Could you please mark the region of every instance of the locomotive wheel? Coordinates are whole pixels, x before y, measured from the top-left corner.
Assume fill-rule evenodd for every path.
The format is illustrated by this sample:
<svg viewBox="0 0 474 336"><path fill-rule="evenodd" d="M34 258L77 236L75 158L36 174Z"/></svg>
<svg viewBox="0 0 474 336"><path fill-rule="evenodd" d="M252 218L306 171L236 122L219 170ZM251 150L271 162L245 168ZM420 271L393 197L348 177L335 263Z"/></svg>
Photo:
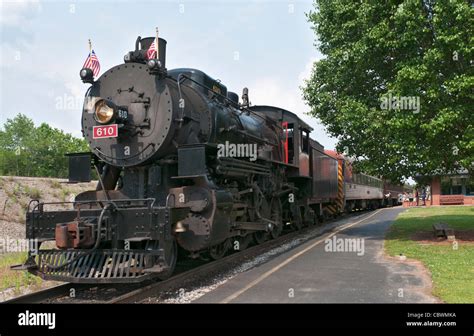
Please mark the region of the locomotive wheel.
<svg viewBox="0 0 474 336"><path fill-rule="evenodd" d="M272 238L275 239L280 235L283 229L282 214L281 204L279 199L277 198L273 198L271 202L271 210L270 219L275 222L277 223L277 225L273 225L272 231L270 233Z"/></svg>
<svg viewBox="0 0 474 336"><path fill-rule="evenodd" d="M297 219L295 219L292 224L294 229L297 230L297 231L302 229L303 228L303 224L301 220Z"/></svg>
<svg viewBox="0 0 474 336"><path fill-rule="evenodd" d="M258 212L262 218L269 218L270 214L270 209L269 205L267 201L261 192L255 194L255 205L258 209ZM270 239L271 236L269 232L265 231L258 231L253 234L254 242L255 240L256 244L260 244ZM260 220L256 218L255 220Z"/></svg>
<svg viewBox="0 0 474 336"><path fill-rule="evenodd" d="M318 222L316 214L311 210L310 210L305 213L305 222L306 226L310 227L317 226Z"/></svg>
<svg viewBox="0 0 474 336"><path fill-rule="evenodd" d="M165 271L161 273L156 277L161 280L165 280L169 278L174 272L178 256L178 250L176 240L173 238L169 248L166 251L166 260L169 266L168 270Z"/></svg>
<svg viewBox="0 0 474 336"><path fill-rule="evenodd" d="M320 223L318 217L319 216L314 215L313 219L313 223L312 226L318 226Z"/></svg>
<svg viewBox="0 0 474 336"><path fill-rule="evenodd" d="M265 231L258 231L253 234L254 242L255 240L256 244L261 244L270 239L270 235L271 234Z"/></svg>
<svg viewBox="0 0 474 336"><path fill-rule="evenodd" d="M227 239L223 242L215 245L209 248L209 253L210 257L214 260L216 260L220 259L225 256L225 255L228 251L230 247L230 241L231 240Z"/></svg>
<svg viewBox="0 0 474 336"><path fill-rule="evenodd" d="M303 222L302 218L301 211L300 207L295 205L295 208L293 213L293 217L291 223L292 223L292 227L297 231L302 229L303 227Z"/></svg>

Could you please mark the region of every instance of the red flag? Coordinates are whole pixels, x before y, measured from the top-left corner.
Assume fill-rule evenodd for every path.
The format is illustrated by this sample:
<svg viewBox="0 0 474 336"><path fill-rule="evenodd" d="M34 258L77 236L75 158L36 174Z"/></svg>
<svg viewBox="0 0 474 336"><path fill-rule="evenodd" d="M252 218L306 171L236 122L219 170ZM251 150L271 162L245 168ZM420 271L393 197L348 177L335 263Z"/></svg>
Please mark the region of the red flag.
<svg viewBox="0 0 474 336"><path fill-rule="evenodd" d="M151 59L156 58L157 51L156 44L156 37L155 39L147 51L147 59Z"/></svg>
<svg viewBox="0 0 474 336"><path fill-rule="evenodd" d="M97 77L100 71L100 64L98 59L93 49L90 54L88 56L83 66L83 68L88 68L92 70L93 72L93 76L96 77Z"/></svg>

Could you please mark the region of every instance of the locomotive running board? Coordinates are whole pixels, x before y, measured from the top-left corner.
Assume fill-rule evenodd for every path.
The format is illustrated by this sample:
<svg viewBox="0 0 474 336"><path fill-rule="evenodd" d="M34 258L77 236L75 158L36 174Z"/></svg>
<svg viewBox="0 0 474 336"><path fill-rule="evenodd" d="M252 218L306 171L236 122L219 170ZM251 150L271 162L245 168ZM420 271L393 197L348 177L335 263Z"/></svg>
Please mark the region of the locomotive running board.
<svg viewBox="0 0 474 336"><path fill-rule="evenodd" d="M268 224L263 221L261 222L235 222L234 225L233 229L247 230L260 231L270 231ZM268 222L275 223L269 220L268 220Z"/></svg>
<svg viewBox="0 0 474 336"><path fill-rule="evenodd" d="M140 282L154 277L157 273L151 273L145 272L146 260L148 256L157 257L157 251L129 250L100 250L92 252L88 252L75 250L40 250L35 259L37 267L29 271L46 280L54 280L75 283L123 283ZM61 267L60 266L66 262L71 262Z"/></svg>

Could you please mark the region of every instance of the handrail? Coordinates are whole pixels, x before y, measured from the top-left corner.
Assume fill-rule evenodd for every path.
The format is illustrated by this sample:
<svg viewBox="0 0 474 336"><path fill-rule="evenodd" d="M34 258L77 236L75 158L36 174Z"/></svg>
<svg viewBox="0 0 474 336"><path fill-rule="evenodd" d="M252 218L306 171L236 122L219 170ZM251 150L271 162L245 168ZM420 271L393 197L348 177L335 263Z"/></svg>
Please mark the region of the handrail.
<svg viewBox="0 0 474 336"><path fill-rule="evenodd" d="M142 198L138 199L125 199L103 200L95 200L73 201L49 202L40 202L37 200L32 200L30 203L31 205L32 201L37 201L38 203L34 206L32 211L30 211L30 204L27 211L33 213L38 212L42 213L44 211L39 209L45 205L50 205L71 204L76 205L88 204L92 204L97 203L95 204L106 203L113 203L136 202L145 202L149 208L153 207L156 201L156 198Z"/></svg>

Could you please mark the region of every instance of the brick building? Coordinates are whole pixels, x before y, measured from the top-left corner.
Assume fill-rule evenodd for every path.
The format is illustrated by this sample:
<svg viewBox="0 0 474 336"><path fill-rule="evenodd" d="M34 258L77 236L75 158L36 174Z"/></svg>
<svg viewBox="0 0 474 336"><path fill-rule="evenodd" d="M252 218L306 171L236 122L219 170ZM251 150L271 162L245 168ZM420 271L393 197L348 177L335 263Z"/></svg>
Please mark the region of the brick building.
<svg viewBox="0 0 474 336"><path fill-rule="evenodd" d="M429 185L431 192L430 199L427 205L446 205L455 204L474 205L474 177L469 175L468 170L460 170L455 173L446 175L420 176L415 177L415 180L421 185Z"/></svg>

